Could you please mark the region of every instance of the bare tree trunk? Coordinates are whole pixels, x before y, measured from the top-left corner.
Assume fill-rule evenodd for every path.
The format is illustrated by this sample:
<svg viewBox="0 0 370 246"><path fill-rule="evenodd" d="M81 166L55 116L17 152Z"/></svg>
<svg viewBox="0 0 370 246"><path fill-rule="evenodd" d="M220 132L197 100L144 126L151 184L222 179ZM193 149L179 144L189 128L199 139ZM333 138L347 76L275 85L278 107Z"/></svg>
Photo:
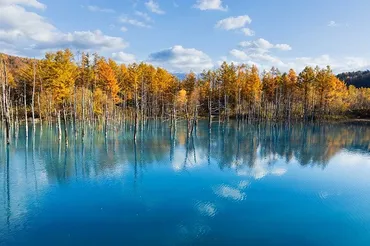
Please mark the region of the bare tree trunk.
<svg viewBox="0 0 370 246"><path fill-rule="evenodd" d="M73 107L74 111L73 116L74 134L75 138L77 138L77 119L76 121L77 117L77 104L76 100L77 102L76 93L76 84L74 87L74 96Z"/></svg>
<svg viewBox="0 0 370 246"><path fill-rule="evenodd" d="M140 110L141 122L141 129L145 128L144 127L144 107L145 103L144 100L145 102L144 95L144 80L142 77L141 82L141 105L140 109L141 111Z"/></svg>
<svg viewBox="0 0 370 246"><path fill-rule="evenodd" d="M91 98L93 96L89 96L88 99L88 109L87 109L89 117L88 124L90 130L92 123L92 117L93 119L92 114L92 106L93 108Z"/></svg>
<svg viewBox="0 0 370 246"><path fill-rule="evenodd" d="M193 134L194 128L196 124L198 111L198 107L197 102L195 105L194 114L191 126L191 130L190 131L189 136L190 138Z"/></svg>
<svg viewBox="0 0 370 246"><path fill-rule="evenodd" d="M137 89L135 89L135 120L134 125L135 123L134 130L134 140L135 144L137 140L138 121L139 113L138 109L139 105L138 100Z"/></svg>
<svg viewBox="0 0 370 246"><path fill-rule="evenodd" d="M124 96L124 100L123 113L123 122L125 126L126 116L127 115L125 115L127 111L127 95L125 92Z"/></svg>
<svg viewBox="0 0 370 246"><path fill-rule="evenodd" d="M48 116L49 118L49 122L48 122L51 126L52 124L52 106L51 108L52 102L52 95L50 95L49 103L48 107L49 105L49 112Z"/></svg>
<svg viewBox="0 0 370 246"><path fill-rule="evenodd" d="M220 88L218 88L218 118L219 116L218 120L219 126L221 123L221 97Z"/></svg>
<svg viewBox="0 0 370 246"><path fill-rule="evenodd" d="M65 141L65 145L68 146L68 134L67 121L67 117L65 108L65 104L63 102L63 119L64 129Z"/></svg>
<svg viewBox="0 0 370 246"><path fill-rule="evenodd" d="M85 132L85 92L84 83L82 86L82 117L81 121L82 125L82 141L84 140Z"/></svg>
<svg viewBox="0 0 370 246"><path fill-rule="evenodd" d="M15 120L14 122L14 114L13 99L12 101L11 96L10 87L9 87L8 100L8 106L10 114L10 131L14 130L15 129L14 124Z"/></svg>
<svg viewBox="0 0 370 246"><path fill-rule="evenodd" d="M224 103L225 111L224 109L225 113L225 117L226 121L229 121L228 106L228 102L226 93L225 91L224 98Z"/></svg>
<svg viewBox="0 0 370 246"><path fill-rule="evenodd" d="M39 113L40 127L40 132L42 132L42 122L43 124L42 120L41 111L40 98L40 94L38 94L38 103Z"/></svg>
<svg viewBox="0 0 370 246"><path fill-rule="evenodd" d="M186 105L185 110L186 117L187 121L187 138L191 137L190 136L191 126L191 121L189 109L189 105Z"/></svg>
<svg viewBox="0 0 370 246"><path fill-rule="evenodd" d="M59 109L57 113L58 125L58 140L61 141L62 137L61 122L60 111Z"/></svg>
<svg viewBox="0 0 370 246"><path fill-rule="evenodd" d="M105 138L107 138L108 124L108 105L107 107L108 103L108 98L106 98L105 109L105 117L104 124Z"/></svg>
<svg viewBox="0 0 370 246"><path fill-rule="evenodd" d="M176 108L176 102L174 99L173 108L173 126L175 130L176 128L177 121Z"/></svg>
<svg viewBox="0 0 370 246"><path fill-rule="evenodd" d="M35 94L36 78L36 70L35 61L33 61L33 79L32 96L32 102L31 106L32 114L33 133L35 132L35 106L34 108L35 102Z"/></svg>
<svg viewBox="0 0 370 246"><path fill-rule="evenodd" d="M28 122L27 107L27 97L26 86L26 82L24 82L24 103L25 119L25 130L26 138L28 138Z"/></svg>
<svg viewBox="0 0 370 246"><path fill-rule="evenodd" d="M3 79L2 88L2 95L4 112L5 118L6 136L6 141L7 145L10 145L11 141L10 136L10 120L9 107L9 103L7 94L6 90L7 84L7 72L5 62L6 61L2 60L3 71L1 71Z"/></svg>
<svg viewBox="0 0 370 246"><path fill-rule="evenodd" d="M41 108L40 99L40 93L41 95L43 91L42 84L42 80L40 75L39 74L40 84L40 91L38 95L38 103L39 111L40 127L40 134L42 134L43 125L42 116Z"/></svg>
<svg viewBox="0 0 370 246"><path fill-rule="evenodd" d="M1 92L0 97L1 101L0 99L1 114L1 124L3 124L5 118L4 114L4 110L3 101L2 93Z"/></svg>
<svg viewBox="0 0 370 246"><path fill-rule="evenodd" d="M18 137L19 127L19 123L18 108L18 100L16 104L16 108L15 123L15 135L16 139Z"/></svg>
<svg viewBox="0 0 370 246"><path fill-rule="evenodd" d="M210 84L210 89L208 101L208 124L209 130L211 130L212 120L212 91L213 87L212 89L213 83L211 79Z"/></svg>
<svg viewBox="0 0 370 246"><path fill-rule="evenodd" d="M96 77L94 80L94 84L92 86L91 102L90 106L91 114L91 124L93 128L95 125L95 120L94 105L94 95L95 91Z"/></svg>
<svg viewBox="0 0 370 246"><path fill-rule="evenodd" d="M304 92L304 100L303 104L304 102L303 108L304 106L304 121L307 122L308 116L308 89L307 85L305 85Z"/></svg>

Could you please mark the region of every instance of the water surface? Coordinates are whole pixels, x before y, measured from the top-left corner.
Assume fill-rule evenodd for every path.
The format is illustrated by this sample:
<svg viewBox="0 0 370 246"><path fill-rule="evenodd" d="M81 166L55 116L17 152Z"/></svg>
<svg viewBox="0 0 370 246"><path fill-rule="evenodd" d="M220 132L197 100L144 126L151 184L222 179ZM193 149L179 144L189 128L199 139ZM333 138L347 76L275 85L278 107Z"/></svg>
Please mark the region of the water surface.
<svg viewBox="0 0 370 246"><path fill-rule="evenodd" d="M180 122L176 131L170 131L167 124L151 123L144 127L136 145L132 142L132 129L128 126L110 133L106 140L102 131L87 135L84 142L71 136L68 148L57 140L55 128L50 129L44 126L41 134L39 126L26 142L23 130L7 149L0 135L0 245L334 245L345 246L369 245L370 239L370 126L361 124L291 125L243 125L238 127L234 122L224 125L213 124L212 131L208 131L206 122L200 122L194 137L187 140L185 128Z"/></svg>

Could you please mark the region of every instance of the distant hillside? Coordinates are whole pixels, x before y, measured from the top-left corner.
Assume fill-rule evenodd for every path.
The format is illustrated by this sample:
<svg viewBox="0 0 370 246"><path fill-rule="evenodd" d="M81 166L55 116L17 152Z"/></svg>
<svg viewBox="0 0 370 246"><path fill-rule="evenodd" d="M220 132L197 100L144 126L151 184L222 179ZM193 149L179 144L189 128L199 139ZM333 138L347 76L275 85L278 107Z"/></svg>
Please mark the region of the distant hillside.
<svg viewBox="0 0 370 246"><path fill-rule="evenodd" d="M346 85L352 85L356 87L357 88L365 87L366 88L370 88L370 71L368 70L366 71L349 72L338 74L337 76L340 80L344 81L348 84Z"/></svg>
<svg viewBox="0 0 370 246"><path fill-rule="evenodd" d="M1 59L5 59L7 66L8 70L12 73L15 74L15 71L19 70L22 67L28 64L31 64L32 60L33 59L23 57L13 56L2 53L0 53L0 55Z"/></svg>

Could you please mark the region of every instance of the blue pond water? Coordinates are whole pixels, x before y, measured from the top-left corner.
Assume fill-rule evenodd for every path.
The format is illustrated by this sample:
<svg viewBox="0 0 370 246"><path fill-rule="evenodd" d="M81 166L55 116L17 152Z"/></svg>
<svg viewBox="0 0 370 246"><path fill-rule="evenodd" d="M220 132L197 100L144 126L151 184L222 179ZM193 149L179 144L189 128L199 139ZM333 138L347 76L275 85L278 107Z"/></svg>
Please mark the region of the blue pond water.
<svg viewBox="0 0 370 246"><path fill-rule="evenodd" d="M135 146L132 140L132 129L128 126L115 132L110 132L106 140L102 132L88 133L83 144L80 138L70 137L68 148L58 142L55 127L51 129L44 125L42 135L38 125L35 134L31 133L27 143L22 128L19 136L8 149L0 136L0 245L215 245L322 245L351 246L370 245L370 126L362 124L292 125L243 125L238 127L234 122L224 125L213 124L212 131L208 131L206 122L200 122L194 137L187 141L185 126L179 123L177 130L170 132L168 125L149 123L142 132Z"/></svg>

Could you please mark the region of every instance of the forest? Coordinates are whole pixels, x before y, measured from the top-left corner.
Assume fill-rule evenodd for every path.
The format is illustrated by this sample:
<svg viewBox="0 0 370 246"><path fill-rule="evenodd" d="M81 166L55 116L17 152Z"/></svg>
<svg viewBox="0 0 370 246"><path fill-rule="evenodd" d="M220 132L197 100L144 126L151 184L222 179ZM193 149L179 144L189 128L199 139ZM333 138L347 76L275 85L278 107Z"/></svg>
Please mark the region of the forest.
<svg viewBox="0 0 370 246"><path fill-rule="evenodd" d="M25 124L27 138L29 125L35 130L35 125L46 123L50 126L55 124L60 139L64 136L68 144L68 132L84 137L87 131L100 127L106 136L109 130L118 130L123 124L131 124L134 130L134 141L138 132L150 120L170 121L170 127L176 127L176 122L182 120L187 122L188 136L192 135L199 118L207 119L210 127L213 121L220 123L235 119L238 123L270 121L277 122L290 122L297 121L308 122L335 119L355 115L350 112L362 112L361 115L366 115L370 110L370 89L348 85L335 76L330 68L308 67L298 73L292 69L284 74L274 67L269 71L261 71L255 66L229 64L225 62L217 69L204 71L200 74L188 73L182 81L165 69L144 63L124 65L95 54L83 53L73 54L70 49L47 53L43 59L35 59L19 58L2 54L0 60L1 104L1 121L4 126L7 141L10 145L11 134L18 134L20 124Z"/></svg>
<svg viewBox="0 0 370 246"><path fill-rule="evenodd" d="M356 87L357 88L365 87L366 88L370 88L370 71L368 70L365 71L349 72L338 74L337 76L340 80L345 81L347 85L352 85Z"/></svg>

